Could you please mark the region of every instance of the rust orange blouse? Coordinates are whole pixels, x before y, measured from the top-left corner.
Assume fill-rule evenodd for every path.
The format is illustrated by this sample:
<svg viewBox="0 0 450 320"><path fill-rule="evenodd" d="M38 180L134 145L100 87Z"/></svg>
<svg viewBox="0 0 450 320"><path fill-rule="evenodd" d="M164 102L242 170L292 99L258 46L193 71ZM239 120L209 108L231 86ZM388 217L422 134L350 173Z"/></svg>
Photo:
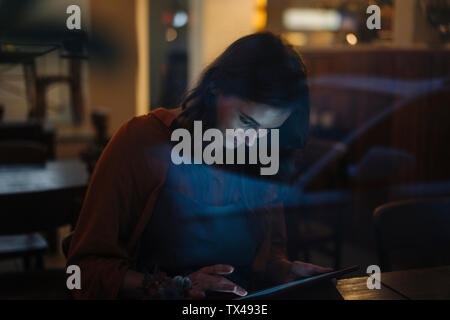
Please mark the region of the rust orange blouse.
<svg viewBox="0 0 450 320"><path fill-rule="evenodd" d="M164 183L170 162L170 125L176 116L176 111L160 108L146 115L133 118L124 124L115 134L100 157L92 176L78 221L70 245L67 265L79 265L81 272L81 289L72 291L74 298L81 299L117 299L124 276L128 269L133 269L137 261L140 239L152 213L159 192ZM290 264L286 258L285 246L286 236L283 211L281 205L267 209L263 217L266 228L263 242L258 249L252 268L261 278L270 279L274 282L280 282L289 270Z"/></svg>

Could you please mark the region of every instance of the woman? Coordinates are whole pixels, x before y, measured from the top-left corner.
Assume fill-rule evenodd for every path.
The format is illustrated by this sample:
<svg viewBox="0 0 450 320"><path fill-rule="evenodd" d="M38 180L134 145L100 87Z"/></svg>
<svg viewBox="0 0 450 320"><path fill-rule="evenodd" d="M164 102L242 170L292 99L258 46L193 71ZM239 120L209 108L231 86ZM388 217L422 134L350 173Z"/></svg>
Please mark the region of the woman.
<svg viewBox="0 0 450 320"><path fill-rule="evenodd" d="M195 121L202 121L203 129L216 128L224 132L228 129L279 129L281 153L300 147L304 144L309 120L308 92L305 67L299 55L278 37L270 33L258 33L237 40L206 69L197 87L186 95L180 109L172 110L158 109L145 116L133 118L120 128L104 151L94 171L70 247L68 265L79 265L81 272L81 289L73 292L75 298L168 298L172 292L166 288L178 288L175 297L201 298L214 292L225 292L240 296L247 295L247 290L328 271L328 269L301 262L288 262L285 252L285 229L281 203L284 177L289 177L289 163L282 158L279 174L269 180L258 175L257 165L175 165L170 158L172 146L171 135L176 129L185 129L192 133ZM157 268L165 273L152 273Z"/></svg>

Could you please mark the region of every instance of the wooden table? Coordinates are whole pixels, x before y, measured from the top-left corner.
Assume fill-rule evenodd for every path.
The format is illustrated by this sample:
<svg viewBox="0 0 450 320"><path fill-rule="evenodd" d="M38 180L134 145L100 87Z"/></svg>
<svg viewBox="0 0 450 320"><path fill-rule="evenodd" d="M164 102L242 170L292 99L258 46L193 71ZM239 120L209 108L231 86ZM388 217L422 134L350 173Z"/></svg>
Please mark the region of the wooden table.
<svg viewBox="0 0 450 320"><path fill-rule="evenodd" d="M88 183L89 175L83 162L76 160L68 161L51 161L41 165L0 165L0 234L10 233L22 233L46 230L70 223L68 215L69 206L73 204L74 198L83 196Z"/></svg>
<svg viewBox="0 0 450 320"><path fill-rule="evenodd" d="M368 290L367 286L367 277L356 278L339 280L337 286L339 292L345 300L450 300L450 266L444 266L435 268L411 270L400 271L385 273L381 273L381 289Z"/></svg>
<svg viewBox="0 0 450 320"><path fill-rule="evenodd" d="M83 162L76 160L70 160L68 161L51 161L41 165L0 165L0 197L11 196L39 192L49 192L57 190L82 188L86 187L88 180L88 173Z"/></svg>

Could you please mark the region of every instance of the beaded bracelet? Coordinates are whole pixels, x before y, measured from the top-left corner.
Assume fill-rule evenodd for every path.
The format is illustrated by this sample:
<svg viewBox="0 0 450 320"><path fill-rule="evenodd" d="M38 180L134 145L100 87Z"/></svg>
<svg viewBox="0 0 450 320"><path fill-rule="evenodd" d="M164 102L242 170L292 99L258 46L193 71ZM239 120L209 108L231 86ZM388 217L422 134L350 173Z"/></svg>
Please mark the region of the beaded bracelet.
<svg viewBox="0 0 450 320"><path fill-rule="evenodd" d="M177 276L173 278L169 277L163 272L156 271L152 273L146 272L145 271L142 283L143 299L168 300L177 300L186 299L192 286L191 280L187 277Z"/></svg>

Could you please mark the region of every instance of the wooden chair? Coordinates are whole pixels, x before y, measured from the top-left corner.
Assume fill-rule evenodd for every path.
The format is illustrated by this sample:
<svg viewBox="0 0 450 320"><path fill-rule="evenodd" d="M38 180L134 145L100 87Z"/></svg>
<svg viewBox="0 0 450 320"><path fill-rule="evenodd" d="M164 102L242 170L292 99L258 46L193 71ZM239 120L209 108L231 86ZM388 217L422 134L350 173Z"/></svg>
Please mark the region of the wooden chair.
<svg viewBox="0 0 450 320"><path fill-rule="evenodd" d="M339 165L333 172L333 176L328 176L316 179L333 160L337 165L344 150L340 144L332 141L311 138L296 162L300 177L284 204L288 239L287 246L288 257L292 260L297 260L299 253L303 254L302 260L307 262L311 261L311 254L313 250L323 253L333 259L335 269L340 268L342 251L342 227L343 215L348 209L350 203L350 194L347 190L322 188L321 181L339 180L341 175Z"/></svg>
<svg viewBox="0 0 450 320"><path fill-rule="evenodd" d="M0 142L11 144L12 142L33 144L40 146L41 148L45 148L44 156L47 161L55 158L55 134L52 128L40 122L34 121L27 122L0 122Z"/></svg>
<svg viewBox="0 0 450 320"><path fill-rule="evenodd" d="M450 264L450 198L434 200L413 200L390 203L380 207L375 210L374 217L378 254L382 272L404 269L430 267Z"/></svg>
<svg viewBox="0 0 450 320"><path fill-rule="evenodd" d="M14 126L3 126L0 131L0 164L43 164L50 156L48 146L35 140L36 136L24 140L20 138L27 138L27 134L36 134L41 131L34 124L23 128L26 133L23 133ZM25 271L29 271L33 265L35 269L44 269L43 254L48 250L48 243L39 233L34 232L27 234L5 234L0 236L0 260L22 258ZM55 231L51 230L49 233L52 238ZM30 263L34 258L34 264Z"/></svg>
<svg viewBox="0 0 450 320"><path fill-rule="evenodd" d="M31 234L15 235L6 235L0 236L0 260L22 258L24 263L24 269L28 271L32 269L32 261L34 258L34 269L44 269L43 259L43 255L48 248L46 240L38 233L29 233Z"/></svg>
<svg viewBox="0 0 450 320"><path fill-rule="evenodd" d="M0 141L0 164L43 164L47 159L46 152L47 154L47 148L42 144L31 141Z"/></svg>

